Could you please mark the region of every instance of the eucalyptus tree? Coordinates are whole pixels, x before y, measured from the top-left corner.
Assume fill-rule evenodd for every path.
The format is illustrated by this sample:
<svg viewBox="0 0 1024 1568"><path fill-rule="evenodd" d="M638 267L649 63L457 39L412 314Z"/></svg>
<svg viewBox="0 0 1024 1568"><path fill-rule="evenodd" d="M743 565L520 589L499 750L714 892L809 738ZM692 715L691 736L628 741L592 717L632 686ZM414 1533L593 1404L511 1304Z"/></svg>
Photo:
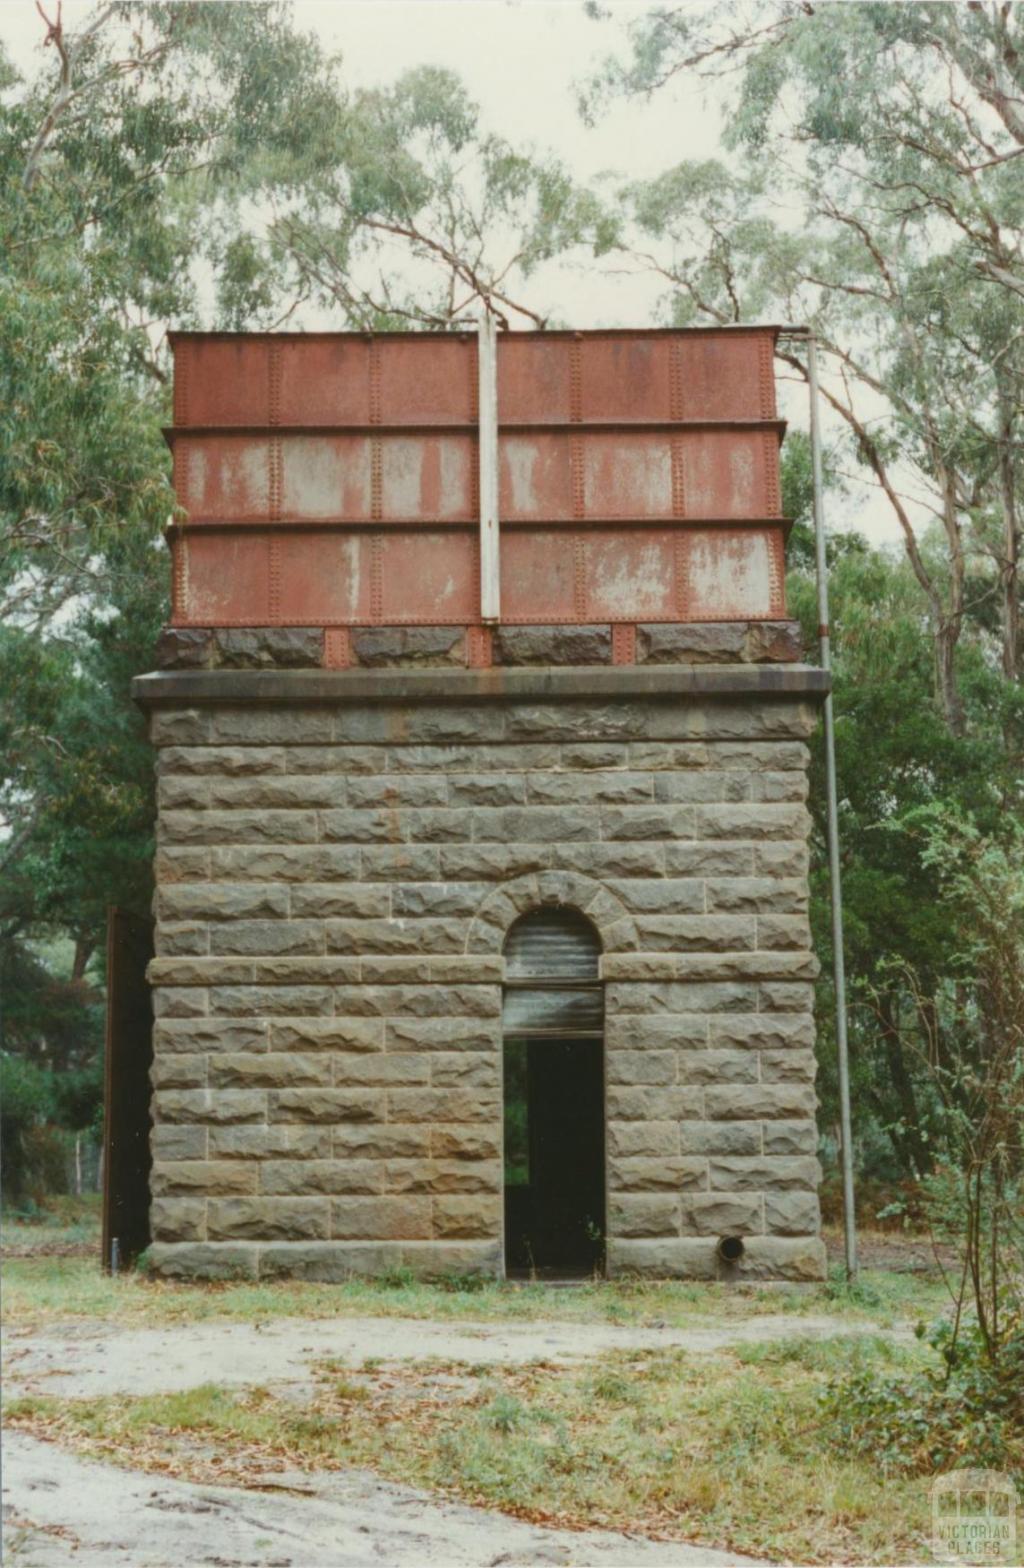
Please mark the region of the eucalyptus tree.
<svg viewBox="0 0 1024 1568"><path fill-rule="evenodd" d="M687 73L701 78L728 102L722 161L680 164L622 193L640 231L629 244L636 259L663 274L674 320L730 320L768 315L812 325L828 355L825 396L845 423L855 451L885 495L901 530L908 559L928 607L940 709L952 733L962 733L965 713L958 683L957 648L967 624L988 625L997 633L1001 669L1009 679L1020 674L1020 538L1021 422L1024 385L1024 63L1019 6L920 4L661 7L634 22L629 60L609 63L584 97L588 113L611 91L649 95ZM919 527L922 505L935 526Z"/></svg>
<svg viewBox="0 0 1024 1568"><path fill-rule="evenodd" d="M599 205L555 162L490 135L457 77L432 67L411 72L389 87L351 91L341 63L293 26L288 6L263 0L220 5L179 0L100 0L75 28L65 25L58 0L40 0L40 64L21 76L0 51L0 833L0 978L9 1017L46 1017L39 967L23 944L54 933L72 938L72 979L78 984L99 947L107 903L147 908L153 807L151 764L128 694L131 675L148 667L167 598L167 557L160 534L175 506L161 428L171 414L167 327L443 328L483 305L518 323L543 324L550 312L535 299L537 266L604 222Z"/></svg>

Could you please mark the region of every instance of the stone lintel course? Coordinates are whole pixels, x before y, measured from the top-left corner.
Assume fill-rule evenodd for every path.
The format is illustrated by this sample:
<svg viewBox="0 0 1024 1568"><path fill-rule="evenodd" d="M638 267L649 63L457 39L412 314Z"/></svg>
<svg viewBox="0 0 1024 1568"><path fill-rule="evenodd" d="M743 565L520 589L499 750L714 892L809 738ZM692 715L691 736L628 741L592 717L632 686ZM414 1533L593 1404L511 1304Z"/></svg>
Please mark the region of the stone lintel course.
<svg viewBox="0 0 1024 1568"><path fill-rule="evenodd" d="M503 1271L501 1142L502 942L515 917L545 902L581 909L601 934L605 1019L609 1270L697 1278L816 1279L825 1269L818 1218L812 999L816 970L807 919L807 743L827 681L801 665L640 667L593 668L178 671L140 679L135 696L150 710L160 789L155 908L152 1228L154 1268L169 1277L340 1278L406 1266L424 1274ZM727 1271L714 1252L720 1234L744 1236L743 1262Z"/></svg>

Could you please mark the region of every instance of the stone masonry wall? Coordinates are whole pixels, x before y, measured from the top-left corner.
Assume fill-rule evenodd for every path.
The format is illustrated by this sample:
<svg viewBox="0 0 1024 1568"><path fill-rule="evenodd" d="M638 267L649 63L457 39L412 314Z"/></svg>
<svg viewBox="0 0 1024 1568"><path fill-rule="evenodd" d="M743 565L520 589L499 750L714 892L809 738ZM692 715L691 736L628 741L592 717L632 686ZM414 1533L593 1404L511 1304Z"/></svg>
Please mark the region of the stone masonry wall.
<svg viewBox="0 0 1024 1568"><path fill-rule="evenodd" d="M614 698L439 701L306 700L299 672L292 702L157 705L151 717L159 771L152 1216L154 1265L163 1275L337 1278L404 1265L423 1272L502 1269L501 944L514 917L541 902L569 903L586 913L601 933L606 994L608 1270L716 1277L715 1240L725 1232L747 1238L737 1277L814 1279L824 1271L818 1214L810 935L807 916L806 738L817 719L814 703L784 694L721 698L629 693L626 671Z"/></svg>

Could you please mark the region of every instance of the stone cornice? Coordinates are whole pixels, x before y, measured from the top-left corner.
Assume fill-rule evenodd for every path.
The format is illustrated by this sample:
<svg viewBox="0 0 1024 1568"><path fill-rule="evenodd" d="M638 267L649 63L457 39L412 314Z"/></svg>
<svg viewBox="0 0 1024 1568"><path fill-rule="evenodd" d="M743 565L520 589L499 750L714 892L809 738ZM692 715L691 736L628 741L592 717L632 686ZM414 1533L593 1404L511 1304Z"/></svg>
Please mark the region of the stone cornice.
<svg viewBox="0 0 1024 1568"><path fill-rule="evenodd" d="M164 671L136 677L132 683L132 697L143 709L155 706L297 705L504 701L508 702L594 700L627 702L650 699L823 701L830 689L829 673L809 665L701 665L661 667L620 666L616 667L368 670Z"/></svg>

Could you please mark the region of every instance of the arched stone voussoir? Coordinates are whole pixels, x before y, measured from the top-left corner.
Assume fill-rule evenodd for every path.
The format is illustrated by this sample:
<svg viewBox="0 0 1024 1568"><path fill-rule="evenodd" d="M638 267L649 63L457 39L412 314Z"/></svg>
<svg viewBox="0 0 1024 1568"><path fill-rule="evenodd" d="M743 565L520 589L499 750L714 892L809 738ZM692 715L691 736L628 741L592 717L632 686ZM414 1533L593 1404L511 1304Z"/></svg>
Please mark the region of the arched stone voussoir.
<svg viewBox="0 0 1024 1568"><path fill-rule="evenodd" d="M622 951L623 939L632 923L622 902L599 881L579 873L560 871L544 871L512 879L494 888L483 900L470 926L466 946L467 953L501 955L510 924L519 916L542 905L558 905L576 908L590 919L601 937L602 951Z"/></svg>

